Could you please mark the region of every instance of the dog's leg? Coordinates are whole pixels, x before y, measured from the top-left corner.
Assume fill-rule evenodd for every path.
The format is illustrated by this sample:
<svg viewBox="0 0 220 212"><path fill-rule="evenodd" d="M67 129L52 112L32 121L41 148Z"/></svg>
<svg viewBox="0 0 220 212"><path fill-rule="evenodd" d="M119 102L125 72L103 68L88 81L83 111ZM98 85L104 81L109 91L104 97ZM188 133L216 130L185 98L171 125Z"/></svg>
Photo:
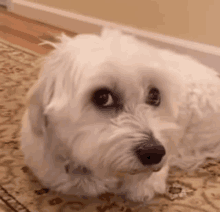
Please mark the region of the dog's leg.
<svg viewBox="0 0 220 212"><path fill-rule="evenodd" d="M132 200L135 201L140 202L144 202L148 201L152 199L156 193L161 194L165 193L166 189L166 180L168 175L169 167L168 165L165 165L159 172L155 172L150 175L150 178L147 173L143 173L135 175L130 175L126 176L125 181L125 183L122 189L127 193L127 197Z"/></svg>

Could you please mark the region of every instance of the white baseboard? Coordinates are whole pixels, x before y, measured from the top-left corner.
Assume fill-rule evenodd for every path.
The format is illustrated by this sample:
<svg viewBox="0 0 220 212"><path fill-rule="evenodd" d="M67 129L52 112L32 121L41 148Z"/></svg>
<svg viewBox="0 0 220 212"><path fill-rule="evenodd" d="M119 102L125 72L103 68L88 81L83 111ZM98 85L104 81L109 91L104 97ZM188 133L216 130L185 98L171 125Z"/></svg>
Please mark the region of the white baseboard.
<svg viewBox="0 0 220 212"><path fill-rule="evenodd" d="M168 48L178 52L188 54L200 60L207 65L213 66L213 59L208 57L212 55L215 57L217 56L214 63L215 64L220 60L220 48L213 46L209 45L185 40L154 33L139 29L110 22L102 20L95 18L89 17L74 13L50 7L41 4L33 3L28 1L22 0L8 0L13 2L12 3L10 11L23 16L39 21L46 23L65 29L79 33L100 33L102 27L111 27L120 29L125 32L130 33L135 35L142 40L146 40L154 45L159 46L163 48ZM220 66L220 62L218 62L218 68ZM214 65L215 69L216 65Z"/></svg>

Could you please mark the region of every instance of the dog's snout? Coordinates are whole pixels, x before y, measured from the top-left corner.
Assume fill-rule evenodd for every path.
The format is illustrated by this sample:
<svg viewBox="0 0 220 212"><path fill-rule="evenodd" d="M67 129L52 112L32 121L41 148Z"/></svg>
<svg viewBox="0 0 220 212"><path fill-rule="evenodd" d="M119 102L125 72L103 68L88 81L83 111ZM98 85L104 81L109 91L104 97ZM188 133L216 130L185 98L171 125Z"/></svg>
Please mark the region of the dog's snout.
<svg viewBox="0 0 220 212"><path fill-rule="evenodd" d="M152 138L151 137L150 141L145 141L147 142L146 145L139 145L139 146L135 148L135 152L138 158L143 165L154 165L160 163L162 159L166 152L164 147L156 142L152 140Z"/></svg>

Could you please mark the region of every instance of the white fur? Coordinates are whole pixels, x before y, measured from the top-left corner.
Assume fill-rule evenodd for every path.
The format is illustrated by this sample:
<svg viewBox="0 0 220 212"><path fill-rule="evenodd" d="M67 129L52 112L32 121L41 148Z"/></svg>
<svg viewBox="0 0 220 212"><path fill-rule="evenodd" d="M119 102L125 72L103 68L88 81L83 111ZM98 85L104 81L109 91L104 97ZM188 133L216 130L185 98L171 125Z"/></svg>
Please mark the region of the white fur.
<svg viewBox="0 0 220 212"><path fill-rule="evenodd" d="M56 48L52 53L45 58L39 79L29 93L29 105L23 118L22 135L22 148L27 164L44 185L64 193L82 195L98 195L105 192L126 193L129 198L136 201L145 201L150 199L157 193L164 193L166 189L166 180L170 166L175 165L181 168L195 168L208 157L218 157L220 153L220 112L220 78L216 72L189 57L165 50L159 49L137 40L116 30L104 29L101 36L91 35L78 35L74 39L62 34L59 43L48 43ZM154 136L166 148L166 154L161 163L163 167L160 171L154 172L148 167L144 167L131 150L143 139L147 139L152 131ZM118 114L113 110L103 112L96 108L91 101L92 91L101 87L105 87L118 92L124 107ZM150 86L158 87L161 94L161 104L157 108L145 103ZM77 173L77 167L86 166L92 172L87 174ZM67 164L69 168L69 172L64 171Z"/></svg>

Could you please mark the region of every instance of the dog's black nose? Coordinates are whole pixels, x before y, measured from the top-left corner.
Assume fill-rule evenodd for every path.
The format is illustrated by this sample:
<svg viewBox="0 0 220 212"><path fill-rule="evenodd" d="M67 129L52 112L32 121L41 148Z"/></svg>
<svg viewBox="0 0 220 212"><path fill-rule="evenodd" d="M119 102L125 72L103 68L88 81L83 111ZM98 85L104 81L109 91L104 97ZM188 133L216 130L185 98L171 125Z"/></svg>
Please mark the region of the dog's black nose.
<svg viewBox="0 0 220 212"><path fill-rule="evenodd" d="M158 141L157 141L152 138L151 138L144 144L142 144L135 148L135 152L138 158L143 165L152 165L160 163L160 162L165 154L166 153L165 149L162 145L158 144Z"/></svg>

